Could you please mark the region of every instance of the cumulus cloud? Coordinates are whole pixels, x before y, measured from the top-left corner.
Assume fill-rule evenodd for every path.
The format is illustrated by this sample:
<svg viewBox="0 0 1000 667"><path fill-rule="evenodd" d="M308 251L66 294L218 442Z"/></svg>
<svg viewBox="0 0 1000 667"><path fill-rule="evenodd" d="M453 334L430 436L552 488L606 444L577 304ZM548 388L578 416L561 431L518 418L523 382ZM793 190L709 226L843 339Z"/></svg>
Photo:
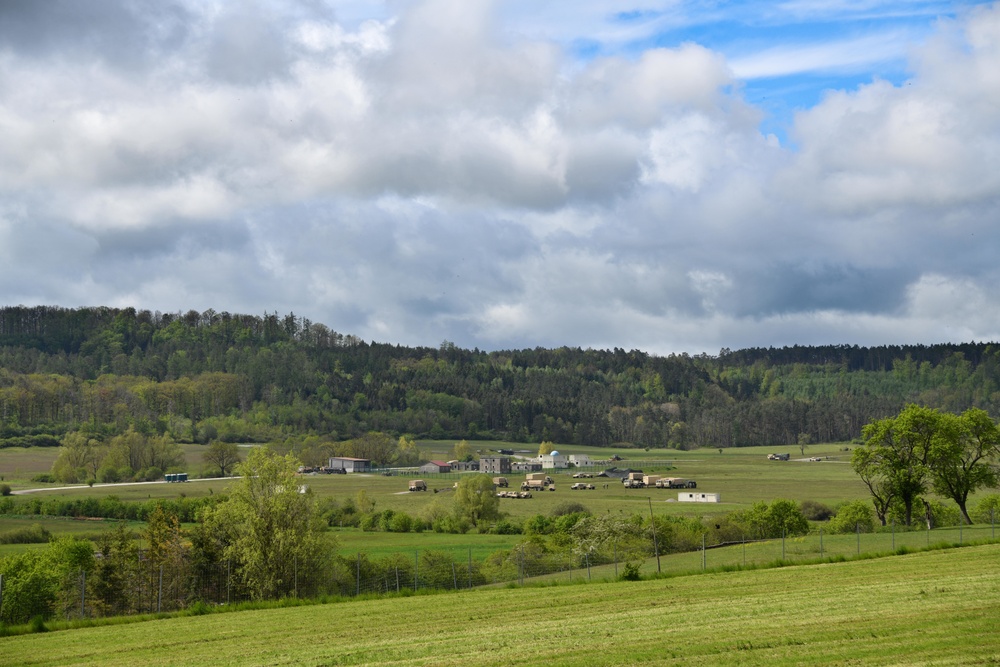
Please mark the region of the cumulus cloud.
<svg viewBox="0 0 1000 667"><path fill-rule="evenodd" d="M152 15L122 0L82 19L76 3L5 3L0 13L0 283L7 303L113 304L164 310L294 311L346 333L402 343L434 344L443 339L486 348L563 344L696 352L753 345L843 342L866 344L988 338L997 334L994 259L1000 152L1000 8L986 5L938 25L933 38L912 51L910 78L900 85L881 80L830 93L794 118L794 149L759 131L763 114L741 95L740 67L695 42L580 60L549 35L505 28L510 5L484 0L420 0L384 5L374 19L350 2L331 12L323 3L161 3ZM678 21L680 5L658 3L656 21ZM586 11L608 14L613 3L592 2Z"/></svg>

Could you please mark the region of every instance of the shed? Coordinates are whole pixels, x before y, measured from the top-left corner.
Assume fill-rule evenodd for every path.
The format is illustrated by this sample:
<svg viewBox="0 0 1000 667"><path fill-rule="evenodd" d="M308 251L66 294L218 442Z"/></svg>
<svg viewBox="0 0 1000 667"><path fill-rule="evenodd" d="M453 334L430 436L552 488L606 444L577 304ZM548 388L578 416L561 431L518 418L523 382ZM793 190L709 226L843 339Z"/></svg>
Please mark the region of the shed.
<svg viewBox="0 0 1000 667"><path fill-rule="evenodd" d="M683 502L717 503L721 502L721 494L717 493L682 492L678 494L678 501Z"/></svg>
<svg viewBox="0 0 1000 667"><path fill-rule="evenodd" d="M330 457L328 468L342 470L348 473L369 472L371 468L371 461L366 459L347 457Z"/></svg>
<svg viewBox="0 0 1000 667"><path fill-rule="evenodd" d="M432 474L437 473L446 473L451 472L451 467L448 462L440 461L431 461L419 467L420 472Z"/></svg>

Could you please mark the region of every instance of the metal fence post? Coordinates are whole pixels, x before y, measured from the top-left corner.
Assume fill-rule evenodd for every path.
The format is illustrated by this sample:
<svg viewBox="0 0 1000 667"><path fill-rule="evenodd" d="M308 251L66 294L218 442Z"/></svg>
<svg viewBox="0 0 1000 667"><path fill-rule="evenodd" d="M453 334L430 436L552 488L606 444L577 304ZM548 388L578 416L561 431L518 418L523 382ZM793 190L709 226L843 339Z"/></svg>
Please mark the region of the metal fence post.
<svg viewBox="0 0 1000 667"><path fill-rule="evenodd" d="M614 548L615 570L615 574L616 580L619 576L618 569L617 546L617 543L615 540L614 544Z"/></svg>
<svg viewBox="0 0 1000 667"><path fill-rule="evenodd" d="M86 571L81 568L81 618L85 618L85 601L86 579Z"/></svg>
<svg viewBox="0 0 1000 667"><path fill-rule="evenodd" d="M785 540L786 536L786 531L784 527L782 530L782 561L784 561L786 557L786 544Z"/></svg>
<svg viewBox="0 0 1000 667"><path fill-rule="evenodd" d="M586 560L588 575L588 581L592 581L591 573L589 557L589 550L586 554Z"/></svg>
<svg viewBox="0 0 1000 667"><path fill-rule="evenodd" d="M895 551L895 529L894 518L891 523L892 533L892 550Z"/></svg>
<svg viewBox="0 0 1000 667"><path fill-rule="evenodd" d="M707 563L706 540L706 536L703 532L702 549L702 562L703 570L707 570Z"/></svg>
<svg viewBox="0 0 1000 667"><path fill-rule="evenodd" d="M472 559L471 546L468 551L468 580L469 588L472 589Z"/></svg>
<svg viewBox="0 0 1000 667"><path fill-rule="evenodd" d="M297 574L297 553L293 558L293 567L294 589L294 597L296 598L298 597Z"/></svg>
<svg viewBox="0 0 1000 667"><path fill-rule="evenodd" d="M162 562L159 569L158 586L157 609L157 613L160 613L162 610L162 599L163 577L163 566Z"/></svg>
<svg viewBox="0 0 1000 667"><path fill-rule="evenodd" d="M659 555L657 535L651 502L651 497L646 497L649 503L649 507L651 519L651 523L654 545L654 550L657 560L657 569L658 573L661 573L660 555Z"/></svg>
<svg viewBox="0 0 1000 667"><path fill-rule="evenodd" d="M453 587L456 591L457 589L457 576L456 567L454 561L452 562L453 578Z"/></svg>
<svg viewBox="0 0 1000 667"><path fill-rule="evenodd" d="M856 522L857 547L857 554L860 555L860 526L858 522Z"/></svg>
<svg viewBox="0 0 1000 667"><path fill-rule="evenodd" d="M227 560L226 565L227 565L226 584L226 601L228 605L231 601L231 561Z"/></svg>
<svg viewBox="0 0 1000 667"><path fill-rule="evenodd" d="M414 572L414 591L418 590L418 566L419 550L415 550L415 558L414 565L415 563Z"/></svg>
<svg viewBox="0 0 1000 667"><path fill-rule="evenodd" d="M821 527L819 532L820 542L820 548L821 560L824 556L823 532L822 528Z"/></svg>
<svg viewBox="0 0 1000 667"><path fill-rule="evenodd" d="M357 555L356 576L356 595L360 595L361 589L360 575L361 555L359 551Z"/></svg>

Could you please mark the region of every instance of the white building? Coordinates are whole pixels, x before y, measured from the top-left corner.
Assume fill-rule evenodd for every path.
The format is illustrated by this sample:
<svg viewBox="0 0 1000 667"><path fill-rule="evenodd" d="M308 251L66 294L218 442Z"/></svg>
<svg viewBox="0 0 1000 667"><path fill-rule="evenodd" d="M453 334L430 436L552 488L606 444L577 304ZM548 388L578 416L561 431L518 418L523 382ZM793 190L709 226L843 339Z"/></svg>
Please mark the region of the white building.
<svg viewBox="0 0 1000 667"><path fill-rule="evenodd" d="M721 494L716 493L682 492L678 494L678 501L684 502L721 503Z"/></svg>
<svg viewBox="0 0 1000 667"><path fill-rule="evenodd" d="M339 469L349 473L369 472L371 467L370 460L350 457L331 457L327 466L331 469Z"/></svg>
<svg viewBox="0 0 1000 667"><path fill-rule="evenodd" d="M568 457L559 453L558 451L553 451L552 453L538 456L538 460L541 464L543 469L568 468L569 464Z"/></svg>
<svg viewBox="0 0 1000 667"><path fill-rule="evenodd" d="M589 455L583 454L570 454L568 457L568 462L573 465L579 467L589 467L593 465Z"/></svg>

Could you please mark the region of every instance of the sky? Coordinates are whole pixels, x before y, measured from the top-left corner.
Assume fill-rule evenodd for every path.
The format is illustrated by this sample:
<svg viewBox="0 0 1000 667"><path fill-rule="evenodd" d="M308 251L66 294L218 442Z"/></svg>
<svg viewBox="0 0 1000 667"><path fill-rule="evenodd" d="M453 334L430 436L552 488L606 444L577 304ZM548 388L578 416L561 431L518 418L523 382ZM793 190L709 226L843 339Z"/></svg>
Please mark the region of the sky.
<svg viewBox="0 0 1000 667"><path fill-rule="evenodd" d="M445 341L486 350L558 346L637 349L662 355L772 346L920 344L1000 340L1000 3L866 0L574 0L229 0L0 0L0 304L132 307L164 312L293 313L345 334L393 344L437 346Z"/></svg>

